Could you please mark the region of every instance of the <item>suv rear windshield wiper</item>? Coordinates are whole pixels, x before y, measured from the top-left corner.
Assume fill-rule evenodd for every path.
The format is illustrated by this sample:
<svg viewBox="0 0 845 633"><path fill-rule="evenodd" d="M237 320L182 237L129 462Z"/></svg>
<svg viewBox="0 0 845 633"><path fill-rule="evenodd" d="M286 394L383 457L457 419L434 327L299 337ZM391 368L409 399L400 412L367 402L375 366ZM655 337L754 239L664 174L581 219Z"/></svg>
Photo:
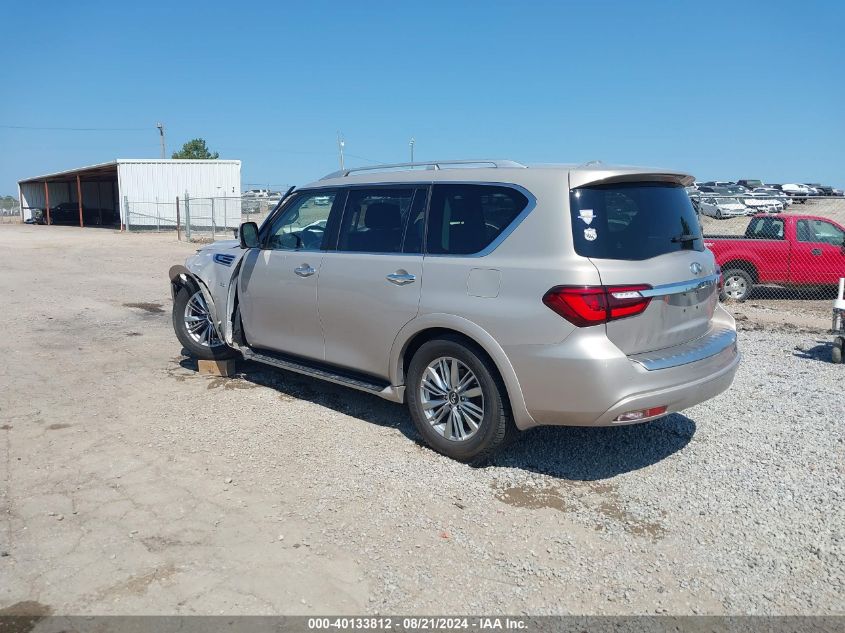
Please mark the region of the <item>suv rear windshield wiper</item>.
<svg viewBox="0 0 845 633"><path fill-rule="evenodd" d="M680 234L682 235L675 236L671 238L671 243L683 243L692 242L700 238L700 236L689 234Z"/></svg>

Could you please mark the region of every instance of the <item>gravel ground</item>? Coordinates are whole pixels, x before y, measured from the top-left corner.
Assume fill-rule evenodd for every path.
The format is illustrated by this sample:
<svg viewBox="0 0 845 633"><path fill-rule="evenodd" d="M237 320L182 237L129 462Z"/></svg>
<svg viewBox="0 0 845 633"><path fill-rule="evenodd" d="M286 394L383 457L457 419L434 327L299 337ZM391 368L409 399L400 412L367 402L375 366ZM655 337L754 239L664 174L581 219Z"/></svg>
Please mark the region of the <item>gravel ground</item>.
<svg viewBox="0 0 845 633"><path fill-rule="evenodd" d="M306 613L819 614L842 613L845 588L843 457L844 368L827 363L831 336L801 322L800 302L776 322L757 320L767 307L737 306L744 359L732 389L707 403L651 424L610 429L545 428L530 432L485 468L468 468L421 447L404 408L357 392L244 362L236 379L200 376L172 336L166 270L193 250L169 237L58 227L0 226L0 287L6 308L7 357L0 370L2 523L0 533L0 610L27 601L58 614L191 613Z"/></svg>

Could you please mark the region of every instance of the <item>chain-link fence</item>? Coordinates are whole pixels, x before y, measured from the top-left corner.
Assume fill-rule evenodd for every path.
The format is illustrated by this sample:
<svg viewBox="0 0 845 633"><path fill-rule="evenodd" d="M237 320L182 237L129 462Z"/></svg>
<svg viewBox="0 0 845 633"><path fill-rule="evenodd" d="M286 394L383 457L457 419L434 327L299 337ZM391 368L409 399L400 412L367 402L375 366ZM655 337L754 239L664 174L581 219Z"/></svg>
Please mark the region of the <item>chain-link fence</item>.
<svg viewBox="0 0 845 633"><path fill-rule="evenodd" d="M9 208L0 208L0 223L5 224L14 224L21 223L21 212L20 207L13 207Z"/></svg>
<svg viewBox="0 0 845 633"><path fill-rule="evenodd" d="M254 221L260 224L275 207L281 199L282 195L245 195L237 197L215 197L195 198L187 194L170 201L138 201L124 200L126 230L133 232L175 232L178 238L190 241L211 241L233 238L235 229L244 221Z"/></svg>
<svg viewBox="0 0 845 633"><path fill-rule="evenodd" d="M829 299L833 297L840 277L845 277L845 196L798 196L755 194L717 194L700 191L690 191L690 197L699 215L705 244L714 254L723 272L725 300L744 301L750 299Z"/></svg>

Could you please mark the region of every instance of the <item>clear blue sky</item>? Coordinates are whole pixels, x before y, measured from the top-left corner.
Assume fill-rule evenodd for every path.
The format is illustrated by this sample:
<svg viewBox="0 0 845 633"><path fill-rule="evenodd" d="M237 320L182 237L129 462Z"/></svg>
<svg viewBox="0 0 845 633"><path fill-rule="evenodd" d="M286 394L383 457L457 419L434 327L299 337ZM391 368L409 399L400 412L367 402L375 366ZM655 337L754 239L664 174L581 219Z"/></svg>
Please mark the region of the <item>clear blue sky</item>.
<svg viewBox="0 0 845 633"><path fill-rule="evenodd" d="M337 168L336 130L344 133L349 164L407 160L409 138L416 137L416 158L499 157L531 162L580 162L590 160L671 167L690 171L701 179L761 178L771 182L811 181L845 186L845 2L632 2L628 1L534 2L357 2L7 2L0 11L5 38L2 42L0 126L100 128L143 128L120 131L49 131L0 128L0 193L15 193L18 178L120 158L159 157L157 120L167 125L168 154L198 135L223 157L243 160L243 183L303 184Z"/></svg>

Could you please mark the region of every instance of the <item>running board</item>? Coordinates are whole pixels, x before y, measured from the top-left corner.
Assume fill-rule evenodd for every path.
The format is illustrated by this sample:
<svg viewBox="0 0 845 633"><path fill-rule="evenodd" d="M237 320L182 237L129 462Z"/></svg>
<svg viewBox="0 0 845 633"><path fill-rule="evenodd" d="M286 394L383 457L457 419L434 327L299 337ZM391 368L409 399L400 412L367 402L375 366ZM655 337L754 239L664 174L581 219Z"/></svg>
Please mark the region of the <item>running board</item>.
<svg viewBox="0 0 845 633"><path fill-rule="evenodd" d="M255 350L245 347L240 349L244 358L280 369L294 372L373 394L395 402L403 402L404 387L393 387L388 381L314 361L294 357L268 350Z"/></svg>

